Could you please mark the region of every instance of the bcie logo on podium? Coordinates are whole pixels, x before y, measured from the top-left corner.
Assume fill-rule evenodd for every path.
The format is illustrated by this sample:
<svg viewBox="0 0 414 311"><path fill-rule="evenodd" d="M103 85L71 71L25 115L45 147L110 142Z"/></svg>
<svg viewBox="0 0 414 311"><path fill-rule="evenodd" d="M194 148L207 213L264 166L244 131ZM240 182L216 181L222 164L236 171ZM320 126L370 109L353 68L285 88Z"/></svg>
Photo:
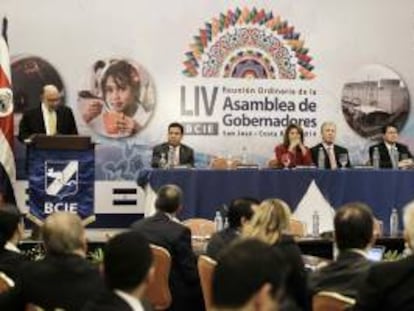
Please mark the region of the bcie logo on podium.
<svg viewBox="0 0 414 311"><path fill-rule="evenodd" d="M44 212L47 214L57 211L67 211L77 213L78 204L73 198L78 192L79 176L78 178L79 162L75 160L71 161L45 161L45 191L47 195L53 198L46 198L44 204Z"/></svg>

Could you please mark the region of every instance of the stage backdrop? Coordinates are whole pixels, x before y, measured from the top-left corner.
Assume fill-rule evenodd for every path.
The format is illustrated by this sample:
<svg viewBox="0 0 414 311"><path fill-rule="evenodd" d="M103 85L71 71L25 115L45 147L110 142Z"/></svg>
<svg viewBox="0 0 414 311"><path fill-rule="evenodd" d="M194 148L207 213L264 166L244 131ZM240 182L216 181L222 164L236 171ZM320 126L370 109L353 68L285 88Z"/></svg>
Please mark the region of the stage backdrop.
<svg viewBox="0 0 414 311"><path fill-rule="evenodd" d="M246 148L250 160L264 165L273 155L274 146L282 141L283 130L289 122L295 122L304 128L307 146L312 146L319 141L319 128L323 121L334 121L337 125L337 141L350 149L351 162L355 165L367 163L367 148L380 137L380 126L393 121L401 129L401 140L414 149L414 123L409 95L414 87L414 64L412 60L414 44L414 2L410 0L388 1L326 1L322 0L238 1L203 1L195 0L169 1L103 1L1 0L0 14L9 18L9 41L12 64L15 104L16 134L22 111L38 104L41 85L54 82L61 91L64 103L72 108L81 134L91 135L97 144L96 156L95 210L98 215L129 215L142 213L142 191L135 182L140 169L149 166L152 146L165 140L168 122L178 121L186 125L185 143L196 149L196 166L204 167L212 156L236 157ZM24 146L16 143L20 204L25 206ZM115 125L121 120L125 126L121 129Z"/></svg>

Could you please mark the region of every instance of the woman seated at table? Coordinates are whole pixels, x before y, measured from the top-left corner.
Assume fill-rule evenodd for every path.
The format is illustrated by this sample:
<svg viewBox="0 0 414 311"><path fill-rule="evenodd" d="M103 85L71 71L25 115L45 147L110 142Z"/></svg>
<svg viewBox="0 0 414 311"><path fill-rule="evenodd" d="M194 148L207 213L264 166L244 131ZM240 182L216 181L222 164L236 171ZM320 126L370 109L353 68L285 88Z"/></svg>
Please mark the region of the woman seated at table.
<svg viewBox="0 0 414 311"><path fill-rule="evenodd" d="M287 234L289 230L290 216L291 215L289 207L285 202L279 199L266 199L256 208L253 216L249 223L243 228L242 237L252 238L256 238L273 246L283 257L286 261L288 268L286 279L286 308L283 310L290 310L291 304L295 304L300 308L304 310L308 310L306 279L306 273L301 255L301 251L292 236Z"/></svg>
<svg viewBox="0 0 414 311"><path fill-rule="evenodd" d="M312 158L311 153L309 148L304 145L304 136L302 128L295 124L290 124L285 131L283 143L275 147L275 154L276 158L277 166L281 167L285 167L306 166L312 165Z"/></svg>

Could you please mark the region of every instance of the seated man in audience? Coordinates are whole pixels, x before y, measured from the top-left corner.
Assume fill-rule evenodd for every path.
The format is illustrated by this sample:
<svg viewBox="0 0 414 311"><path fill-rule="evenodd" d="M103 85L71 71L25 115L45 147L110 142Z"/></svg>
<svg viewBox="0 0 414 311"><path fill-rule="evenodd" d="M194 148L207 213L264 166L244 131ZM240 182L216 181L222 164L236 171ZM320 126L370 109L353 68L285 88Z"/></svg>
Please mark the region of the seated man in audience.
<svg viewBox="0 0 414 311"><path fill-rule="evenodd" d="M394 125L390 124L383 127L382 131L383 135L383 142L372 146L369 149L369 153L371 164L373 164L373 160L374 150L378 150L379 156L379 168L398 168L413 167L413 158L411 153L407 146L398 142L399 133L398 132L398 128Z"/></svg>
<svg viewBox="0 0 414 311"><path fill-rule="evenodd" d="M162 162L160 165L161 158L168 162L170 153L172 156L170 165L177 166L185 166L194 167L194 153L193 149L181 143L184 133L184 127L179 123L174 122L168 125L168 141L159 145L155 146L153 150L152 161L151 165L155 168L158 168L162 166Z"/></svg>
<svg viewBox="0 0 414 311"><path fill-rule="evenodd" d="M259 204L260 202L254 199L246 198L240 198L232 201L230 204L227 215L229 227L221 231L214 234L211 238L207 246L207 255L212 258L216 259L219 252L231 242L240 236L241 230L244 225L250 220L253 215L254 211L254 206Z"/></svg>
<svg viewBox="0 0 414 311"><path fill-rule="evenodd" d="M139 232L133 231L129 231L116 236L109 241L105 248L104 273L106 283L109 290L97 299L87 304L83 311L116 311L120 310L129 311L145 310L142 302L146 288L153 275L153 269L152 264L153 260L151 250L148 242Z"/></svg>
<svg viewBox="0 0 414 311"><path fill-rule="evenodd" d="M267 244L258 240L252 239L248 239L238 241L231 245L220 253L214 273L212 288L213 304L216 311L227 310L271 311L280 310L280 299L282 295L284 283L284 275L286 267L280 253L274 250Z"/></svg>
<svg viewBox="0 0 414 311"><path fill-rule="evenodd" d="M414 293L413 289L414 283L414 254L398 261L383 263L371 267L358 295L357 302L354 310L373 311L385 311L394 310L403 311L414 310ZM414 202L410 202L405 209L403 218L404 222L404 235L406 242L411 250L414 251Z"/></svg>
<svg viewBox="0 0 414 311"><path fill-rule="evenodd" d="M22 216L18 211L17 206L6 204L0 208L0 271L4 273L13 280L16 281L17 277L19 276L22 265L27 261L17 246L24 235L24 226Z"/></svg>
<svg viewBox="0 0 414 311"><path fill-rule="evenodd" d="M324 122L321 127L321 134L322 142L311 148L312 159L314 164L318 166L319 151L322 146L323 149L325 162L323 168L330 169L335 169L341 166L340 161L339 162L341 156L346 156L347 161L346 163L346 167L350 167L349 157L348 150L341 146L335 144L336 132L336 127L335 123L331 122Z"/></svg>
<svg viewBox="0 0 414 311"><path fill-rule="evenodd" d="M56 212L47 218L42 228L42 232L46 255L44 259L34 262L30 262L23 266L19 283L10 293L9 297L15 299L16 306L12 310L24 310L26 304L31 303L47 310L59 308L68 311L80 311L85 303L103 291L105 287L97 268L85 258L87 246L85 235L85 231L80 218L75 214L64 212ZM1 304L0 302L0 310L4 310Z"/></svg>
<svg viewBox="0 0 414 311"><path fill-rule="evenodd" d="M315 294L321 291L333 291L349 297L356 298L362 282L372 264L366 257L366 251L373 242L373 227L374 217L369 207L362 203L349 203L337 210L334 219L335 240L339 253L335 261L319 270L312 273L309 278L310 293Z"/></svg>
<svg viewBox="0 0 414 311"><path fill-rule="evenodd" d="M191 234L190 229L180 223L176 216L177 211L182 208L182 192L180 188L175 185L166 185L161 187L158 191L155 205L157 212L154 216L143 219L132 224L132 229L141 232L148 239L150 243L166 248L170 253L172 261L169 282L173 300L171 310L183 311L184 310L203 310L203 304L200 285L197 268L197 261L191 245Z"/></svg>

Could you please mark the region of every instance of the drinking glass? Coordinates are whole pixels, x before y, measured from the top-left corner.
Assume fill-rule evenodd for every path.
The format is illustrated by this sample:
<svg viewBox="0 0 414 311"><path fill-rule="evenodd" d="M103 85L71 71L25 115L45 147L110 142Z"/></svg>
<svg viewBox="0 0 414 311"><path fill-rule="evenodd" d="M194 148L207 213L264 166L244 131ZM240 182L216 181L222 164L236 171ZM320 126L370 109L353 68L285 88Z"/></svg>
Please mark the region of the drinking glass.
<svg viewBox="0 0 414 311"><path fill-rule="evenodd" d="M345 153L341 154L339 154L339 162L341 166L341 169L345 169L348 162L348 155Z"/></svg>

